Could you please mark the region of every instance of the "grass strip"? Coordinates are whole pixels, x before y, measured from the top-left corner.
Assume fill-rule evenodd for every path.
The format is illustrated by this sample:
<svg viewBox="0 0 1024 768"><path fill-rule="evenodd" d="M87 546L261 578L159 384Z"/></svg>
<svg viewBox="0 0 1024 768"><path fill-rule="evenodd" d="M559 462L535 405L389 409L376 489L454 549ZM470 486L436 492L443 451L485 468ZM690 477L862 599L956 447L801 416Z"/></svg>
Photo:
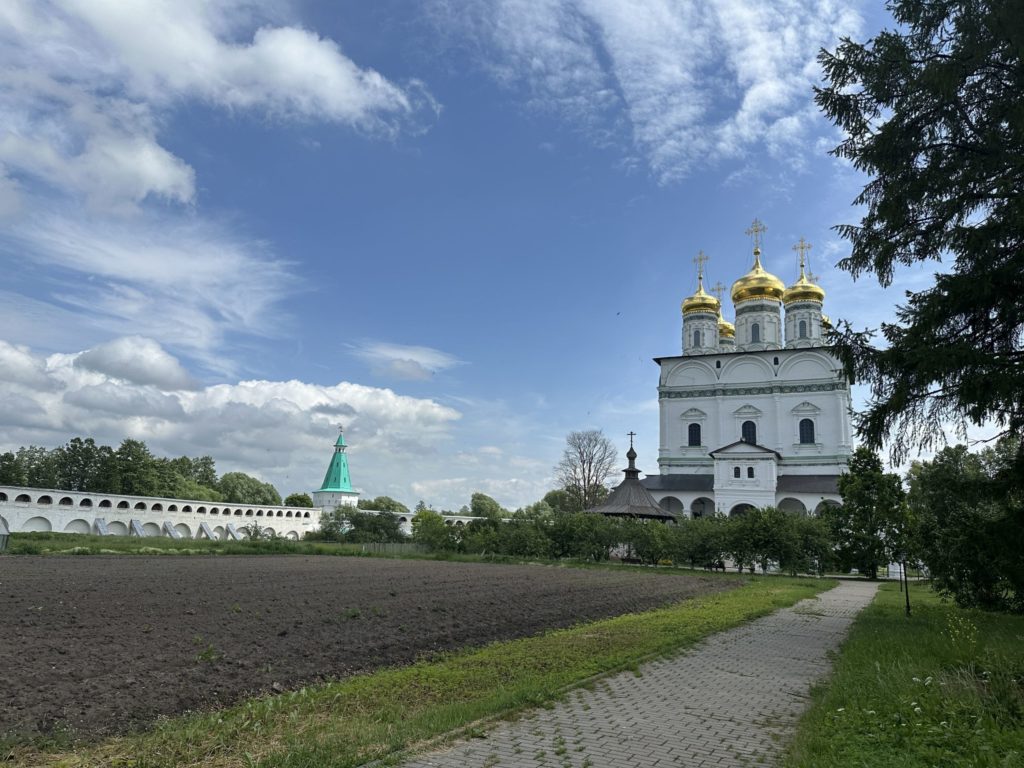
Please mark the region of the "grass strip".
<svg viewBox="0 0 1024 768"><path fill-rule="evenodd" d="M651 657L680 650L709 635L789 605L834 585L833 581L770 577L745 579L743 585L731 591L689 600L666 608L622 616L472 650L284 694L250 700L225 710L165 720L146 732L63 753L21 751L10 756L15 763L66 766L262 766L357 766L395 753L480 721L549 702L571 687L600 674L625 669Z"/></svg>
<svg viewBox="0 0 1024 768"><path fill-rule="evenodd" d="M831 680L814 691L814 706L804 717L787 756L786 768L820 768L861 766L971 768L1006 768L1024 765L1024 617L962 609L942 600L924 585L911 585L912 617L904 617L903 597L896 584L885 584L874 600L857 618L837 660Z"/></svg>

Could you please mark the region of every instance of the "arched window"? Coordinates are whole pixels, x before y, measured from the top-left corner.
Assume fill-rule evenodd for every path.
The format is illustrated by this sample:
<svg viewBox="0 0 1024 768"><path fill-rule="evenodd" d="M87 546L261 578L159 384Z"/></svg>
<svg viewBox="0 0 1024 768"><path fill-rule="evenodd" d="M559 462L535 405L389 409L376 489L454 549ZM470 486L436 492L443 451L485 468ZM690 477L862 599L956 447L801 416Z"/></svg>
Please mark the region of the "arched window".
<svg viewBox="0 0 1024 768"><path fill-rule="evenodd" d="M751 343L758 343L761 341L760 334L760 327L758 323L753 323L751 326Z"/></svg>
<svg viewBox="0 0 1024 768"><path fill-rule="evenodd" d="M696 348L701 346L701 339L699 330L695 330L693 333L693 346Z"/></svg>
<svg viewBox="0 0 1024 768"><path fill-rule="evenodd" d="M747 469L747 476L750 480L754 478L754 469L752 466L748 466Z"/></svg>
<svg viewBox="0 0 1024 768"><path fill-rule="evenodd" d="M741 477L741 472L740 467L736 466L735 466L733 471L734 477L734 478L738 478L737 479Z"/></svg>
<svg viewBox="0 0 1024 768"><path fill-rule="evenodd" d="M701 425L696 423L691 423L688 427L688 446L701 446Z"/></svg>
<svg viewBox="0 0 1024 768"><path fill-rule="evenodd" d="M801 444L815 444L815 430L814 423L810 418L806 418L799 421L799 439Z"/></svg>
<svg viewBox="0 0 1024 768"><path fill-rule="evenodd" d="M802 339L807 338L807 324L805 320L800 320L798 328L798 337Z"/></svg>
<svg viewBox="0 0 1024 768"><path fill-rule="evenodd" d="M752 421L749 420L742 423L741 428L741 437L742 441L752 444L757 443L756 424Z"/></svg>

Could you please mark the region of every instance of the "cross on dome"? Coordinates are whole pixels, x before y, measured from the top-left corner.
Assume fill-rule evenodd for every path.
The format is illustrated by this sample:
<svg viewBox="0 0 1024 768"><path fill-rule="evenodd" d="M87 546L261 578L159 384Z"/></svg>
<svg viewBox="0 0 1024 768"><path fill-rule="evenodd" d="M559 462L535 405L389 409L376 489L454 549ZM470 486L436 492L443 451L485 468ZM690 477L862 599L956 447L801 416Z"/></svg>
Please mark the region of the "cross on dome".
<svg viewBox="0 0 1024 768"><path fill-rule="evenodd" d="M715 285L711 287L711 293L721 302L723 296L726 289L726 286L721 283L719 280Z"/></svg>
<svg viewBox="0 0 1024 768"><path fill-rule="evenodd" d="M754 241L754 247L755 253L760 252L762 240L762 235L766 232L767 228L759 219L755 218L749 228L745 232L748 236L752 236Z"/></svg>
<svg viewBox="0 0 1024 768"><path fill-rule="evenodd" d="M792 250L799 252L799 265L802 272L806 264L806 253L812 249L812 245L806 241L802 236L798 243L792 246Z"/></svg>
<svg viewBox="0 0 1024 768"><path fill-rule="evenodd" d="M708 262L709 258L701 249L697 256L693 258L693 263L697 266L698 274L698 280L701 281L703 277L703 273L704 265Z"/></svg>

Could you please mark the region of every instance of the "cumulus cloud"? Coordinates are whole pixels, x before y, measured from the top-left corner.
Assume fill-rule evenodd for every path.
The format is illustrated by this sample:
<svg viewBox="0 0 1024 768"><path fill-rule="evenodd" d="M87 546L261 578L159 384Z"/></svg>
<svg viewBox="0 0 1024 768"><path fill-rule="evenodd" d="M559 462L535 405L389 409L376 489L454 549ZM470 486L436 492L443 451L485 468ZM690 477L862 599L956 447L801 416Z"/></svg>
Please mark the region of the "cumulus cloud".
<svg viewBox="0 0 1024 768"><path fill-rule="evenodd" d="M130 336L111 341L84 352L75 359L74 365L138 384L148 384L164 390L194 389L195 383L178 360L167 352L154 340L138 336Z"/></svg>
<svg viewBox="0 0 1024 768"><path fill-rule="evenodd" d="M0 7L0 182L12 173L85 198L94 209L127 211L150 196L187 204L195 199L195 173L190 166L159 143L159 123L170 110L185 100L200 100L224 109L255 111L278 119L327 121L351 127L368 134L391 136L437 110L422 83L396 84L374 70L359 67L333 42L312 31L264 18L264 5L250 2L209 3L200 0L11 0ZM0 213L11 206L13 192L9 184L0 184Z"/></svg>
<svg viewBox="0 0 1024 768"><path fill-rule="evenodd" d="M126 437L142 439L159 455L214 455L222 472L236 469L261 475L286 492L315 488L322 477L337 431L338 416L342 413L350 444L356 484L374 493L409 498L411 482L437 475L445 462L442 451L462 413L433 400L406 396L390 390L348 382L326 385L292 381L253 380L188 389L168 389L167 384L181 381L175 359L147 339L127 339L77 354L42 355L0 340L0 452L31 444L55 446L77 435L90 436L114 446ZM139 366L154 360L162 375L149 375Z"/></svg>
<svg viewBox="0 0 1024 768"><path fill-rule="evenodd" d="M791 156L812 130L815 113L809 93L819 74L815 58L819 48L856 31L860 21L853 0L784 0L768 3L745 0L712 0L702 3L657 0L436 0L431 5L439 26L458 29L475 44L480 59L500 83L527 90L529 104L564 115L600 145L609 143L621 127L630 134L633 150L662 182L677 180L699 165L763 149L775 155Z"/></svg>
<svg viewBox="0 0 1024 768"><path fill-rule="evenodd" d="M412 346L381 342L367 342L353 347L353 354L368 362L376 375L400 379L415 380L427 380L437 373L464 363L457 358L445 352L427 346Z"/></svg>

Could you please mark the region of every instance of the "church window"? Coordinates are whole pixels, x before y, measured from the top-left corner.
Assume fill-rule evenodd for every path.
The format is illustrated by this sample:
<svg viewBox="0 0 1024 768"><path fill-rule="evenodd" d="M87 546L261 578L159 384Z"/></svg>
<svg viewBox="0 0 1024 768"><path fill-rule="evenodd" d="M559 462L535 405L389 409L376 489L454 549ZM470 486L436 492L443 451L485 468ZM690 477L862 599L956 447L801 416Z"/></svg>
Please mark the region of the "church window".
<svg viewBox="0 0 1024 768"><path fill-rule="evenodd" d="M805 320L800 320L798 328L798 334L799 338L803 339L807 338L807 324Z"/></svg>
<svg viewBox="0 0 1024 768"><path fill-rule="evenodd" d="M721 362L720 360L716 360L716 368L721 368Z"/></svg>
<svg viewBox="0 0 1024 768"><path fill-rule="evenodd" d="M751 479L755 478L754 477L754 468L748 465L747 470L747 477Z"/></svg>
<svg viewBox="0 0 1024 768"><path fill-rule="evenodd" d="M736 466L733 472L734 478L738 478L737 479L741 477L741 472L740 467Z"/></svg>
<svg viewBox="0 0 1024 768"><path fill-rule="evenodd" d="M779 359L777 356L773 358L773 364L776 366L780 365L779 364Z"/></svg>
<svg viewBox="0 0 1024 768"><path fill-rule="evenodd" d="M760 342L760 325L757 323L753 323L751 326L751 342L756 343Z"/></svg>
<svg viewBox="0 0 1024 768"><path fill-rule="evenodd" d="M693 343L694 347L701 347L700 331L696 329L693 334Z"/></svg>
<svg viewBox="0 0 1024 768"><path fill-rule="evenodd" d="M701 446L701 425L696 423L691 423L688 427L688 446Z"/></svg>
<svg viewBox="0 0 1024 768"><path fill-rule="evenodd" d="M799 438L801 444L815 444L815 430L814 423L810 418L806 418L799 421Z"/></svg>
<svg viewBox="0 0 1024 768"><path fill-rule="evenodd" d="M757 443L756 428L756 424L752 421L746 421L742 423L741 430L741 437L742 441L752 444Z"/></svg>

